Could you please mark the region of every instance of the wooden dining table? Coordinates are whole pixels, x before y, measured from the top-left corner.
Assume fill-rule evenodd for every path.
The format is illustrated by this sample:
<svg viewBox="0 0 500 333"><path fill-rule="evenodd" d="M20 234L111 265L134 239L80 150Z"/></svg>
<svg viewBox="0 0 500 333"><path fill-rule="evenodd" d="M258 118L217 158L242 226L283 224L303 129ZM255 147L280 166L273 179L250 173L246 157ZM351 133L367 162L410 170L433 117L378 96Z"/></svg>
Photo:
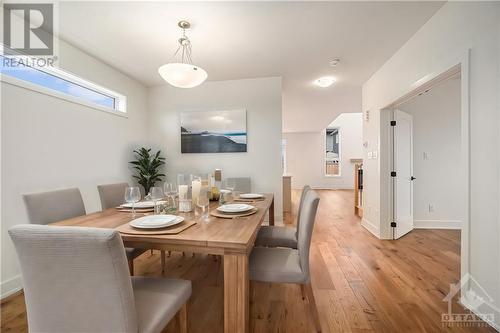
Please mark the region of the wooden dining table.
<svg viewBox="0 0 500 333"><path fill-rule="evenodd" d="M249 256L254 244L259 228L264 221L267 213L269 213L269 225L274 225L274 194L265 194L263 200L248 203L258 208L256 213L250 216L235 218L222 218L211 216L205 221L193 212L187 213L178 213L188 221L196 221L196 224L177 234L165 235L136 235L121 233L125 247L203 253L223 256L224 280L224 332L229 333L249 332L249 281L248 266ZM133 220L131 213L119 211L115 208L106 210L50 224L55 225L105 228L116 228ZM211 210L218 206L218 202L213 202L209 205ZM136 218L145 215L137 213Z"/></svg>

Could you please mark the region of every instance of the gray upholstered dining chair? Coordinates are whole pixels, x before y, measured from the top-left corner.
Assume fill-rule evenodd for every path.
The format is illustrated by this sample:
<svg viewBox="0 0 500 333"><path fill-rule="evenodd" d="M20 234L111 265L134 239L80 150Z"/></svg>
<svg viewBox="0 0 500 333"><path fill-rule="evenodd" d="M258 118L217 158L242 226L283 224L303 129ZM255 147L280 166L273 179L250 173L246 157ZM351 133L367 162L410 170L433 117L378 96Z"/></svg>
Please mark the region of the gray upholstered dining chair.
<svg viewBox="0 0 500 333"><path fill-rule="evenodd" d="M23 279L29 331L37 332L161 332L170 320L177 314L180 321L181 332L187 332L187 311L186 304L191 294L191 282L186 280L157 278L129 277L123 242L118 232L111 229L33 225L16 225L8 231L15 246L19 259Z"/></svg>
<svg viewBox="0 0 500 333"><path fill-rule="evenodd" d="M297 215L296 228L293 228L281 226L262 226L259 230L255 243L255 246L275 247L283 247L297 249L298 232L300 221L300 216L304 202L305 195L311 189L309 185L305 185L302 191Z"/></svg>
<svg viewBox="0 0 500 333"><path fill-rule="evenodd" d="M33 224L47 224L79 216L85 215L86 211L80 191L78 188L69 188L67 189L57 190L53 191L28 194L23 195L23 197L27 210L29 221Z"/></svg>
<svg viewBox="0 0 500 333"><path fill-rule="evenodd" d="M249 272L250 280L264 282L287 283L295 283L300 284L303 296L308 298L311 312L317 332L321 332L321 327L318 313L311 284L309 261L309 256L311 240L316 214L320 198L315 191L310 190L305 193L303 205L299 218L299 223L297 249L276 247L277 248L265 247L254 247L250 255L249 262Z"/></svg>
<svg viewBox="0 0 500 333"><path fill-rule="evenodd" d="M76 217L86 215L86 212L81 194L79 188L71 188L67 189L44 192L27 194L23 195L24 200L27 210L29 222L33 224L46 224ZM129 269L132 276L134 272L133 265L133 259L145 251L131 248L126 248L126 254L129 259Z"/></svg>
<svg viewBox="0 0 500 333"><path fill-rule="evenodd" d="M124 200L125 191L129 184L125 182L124 183L102 184L97 186L100 198L102 210L118 207L119 205L123 204ZM125 247L127 257L129 264L130 275L134 275L134 269L133 260L148 250L144 249ZM164 270L165 256L165 252L161 250L162 266L162 270Z"/></svg>
<svg viewBox="0 0 500 333"><path fill-rule="evenodd" d="M124 197L126 188L130 185L125 182L123 183L106 184L98 185L97 188L99 193L101 204L102 210L104 210L117 207L124 203Z"/></svg>
<svg viewBox="0 0 500 333"><path fill-rule="evenodd" d="M235 191L243 193L247 193L251 192L251 178L249 177L234 177L230 178L226 178L226 181L232 181L235 187L234 188Z"/></svg>

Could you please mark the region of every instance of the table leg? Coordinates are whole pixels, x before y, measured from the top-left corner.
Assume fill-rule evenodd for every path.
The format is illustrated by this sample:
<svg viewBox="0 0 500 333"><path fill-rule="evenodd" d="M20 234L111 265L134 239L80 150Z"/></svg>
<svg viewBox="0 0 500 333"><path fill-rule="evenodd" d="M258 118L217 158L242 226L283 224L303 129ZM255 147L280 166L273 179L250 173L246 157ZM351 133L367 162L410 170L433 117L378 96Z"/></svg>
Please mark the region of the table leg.
<svg viewBox="0 0 500 333"><path fill-rule="evenodd" d="M224 333L244 333L248 332L249 312L249 287L248 264L248 256L245 254L224 254Z"/></svg>
<svg viewBox="0 0 500 333"><path fill-rule="evenodd" d="M270 226L274 226L275 224L274 204L274 199L273 197L269 210L269 224Z"/></svg>
<svg viewBox="0 0 500 333"><path fill-rule="evenodd" d="M161 260L161 272L164 273L165 271L165 264L166 260L165 255L165 250L161 250L160 252Z"/></svg>

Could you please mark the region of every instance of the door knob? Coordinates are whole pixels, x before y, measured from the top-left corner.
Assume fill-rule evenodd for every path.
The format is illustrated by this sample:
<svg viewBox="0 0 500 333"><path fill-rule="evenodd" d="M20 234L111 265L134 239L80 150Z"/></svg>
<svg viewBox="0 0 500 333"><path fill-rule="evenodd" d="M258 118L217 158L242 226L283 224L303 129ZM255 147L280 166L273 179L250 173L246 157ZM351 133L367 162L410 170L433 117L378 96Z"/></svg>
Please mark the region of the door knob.
<svg viewBox="0 0 500 333"><path fill-rule="evenodd" d="M416 179L416 177L412 176L411 176L410 180L412 181Z"/></svg>

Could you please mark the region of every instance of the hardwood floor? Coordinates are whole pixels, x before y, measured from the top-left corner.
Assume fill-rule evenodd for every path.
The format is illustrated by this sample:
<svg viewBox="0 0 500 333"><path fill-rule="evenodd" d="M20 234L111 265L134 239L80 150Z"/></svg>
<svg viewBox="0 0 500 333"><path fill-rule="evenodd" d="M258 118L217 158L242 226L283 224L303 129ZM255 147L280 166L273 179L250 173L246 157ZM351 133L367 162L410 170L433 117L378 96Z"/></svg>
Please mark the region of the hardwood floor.
<svg viewBox="0 0 500 333"><path fill-rule="evenodd" d="M444 230L415 230L398 241L380 241L359 225L360 221L353 213L353 195L351 191L319 191L321 199L311 252L312 284L324 333L325 332L495 332L490 327L479 328L441 327L441 314L447 312L447 304L442 300L448 292L450 283L455 283L459 280L460 246L460 235L458 231ZM220 258L198 254L194 256L173 252L166 262L166 276L193 280L193 293L188 309L189 333L223 332L223 273ZM250 332L313 332L313 324L309 314L307 301L302 300L301 291L298 285L251 283ZM1 332L27 332L27 327L24 300L22 294L3 301L1 311ZM159 250L152 257L148 251L135 261L136 275L161 276ZM177 322L173 320L163 332L178 332ZM293 192L293 205L296 210L299 193ZM467 312L455 303L454 312ZM295 217L287 216L287 222L293 221Z"/></svg>

